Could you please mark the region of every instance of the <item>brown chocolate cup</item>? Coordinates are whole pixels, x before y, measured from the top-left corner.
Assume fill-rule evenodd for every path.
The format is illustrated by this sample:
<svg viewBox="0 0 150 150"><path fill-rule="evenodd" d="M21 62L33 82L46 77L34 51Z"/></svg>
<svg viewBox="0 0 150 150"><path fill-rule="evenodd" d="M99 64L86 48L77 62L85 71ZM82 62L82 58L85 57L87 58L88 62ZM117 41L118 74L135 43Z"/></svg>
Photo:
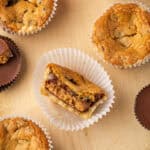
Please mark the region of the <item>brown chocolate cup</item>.
<svg viewBox="0 0 150 150"><path fill-rule="evenodd" d="M8 37L0 36L0 38L4 40L8 45L13 55L14 56L10 58L6 64L4 64L0 65L0 92L6 89L14 83L18 76L20 72L21 68L22 58L19 52L19 50L15 43L10 39Z"/></svg>
<svg viewBox="0 0 150 150"><path fill-rule="evenodd" d="M149 85L145 87L140 91L136 97L135 110L135 114L137 119L143 127L149 130L150 130L150 83Z"/></svg>

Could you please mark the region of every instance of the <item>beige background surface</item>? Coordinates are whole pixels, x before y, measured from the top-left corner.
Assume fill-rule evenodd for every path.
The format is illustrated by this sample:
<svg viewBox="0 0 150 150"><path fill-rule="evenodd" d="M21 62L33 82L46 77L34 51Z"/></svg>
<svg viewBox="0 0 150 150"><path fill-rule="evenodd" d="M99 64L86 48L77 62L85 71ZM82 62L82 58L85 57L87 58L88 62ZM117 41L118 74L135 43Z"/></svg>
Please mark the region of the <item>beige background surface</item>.
<svg viewBox="0 0 150 150"><path fill-rule="evenodd" d="M0 116L15 113L28 115L42 122L48 129L51 134L54 144L56 150L150 150L150 132L144 129L136 120L134 114L134 109L135 97L139 90L150 82L150 63L147 64L137 69L123 70L116 69L99 61L111 76L116 92L116 102L111 112L100 121L89 128L78 132L66 132L58 129L51 125L51 124L43 114L35 100L32 86L33 72L36 64L43 53L49 50L61 47L75 47L80 49L95 57L96 59L98 58L93 50L93 45L90 41L90 37L93 23L98 16L101 15L104 10L110 3L115 2L112 0L59 0L59 5L56 16L48 26L48 27L38 34L33 36L23 37L14 36L7 34L1 30L0 31L1 35L6 35L14 39L17 44L20 48L24 58L22 73L20 79L14 85L4 92L0 93ZM150 0L145 0L146 3L150 5Z"/></svg>

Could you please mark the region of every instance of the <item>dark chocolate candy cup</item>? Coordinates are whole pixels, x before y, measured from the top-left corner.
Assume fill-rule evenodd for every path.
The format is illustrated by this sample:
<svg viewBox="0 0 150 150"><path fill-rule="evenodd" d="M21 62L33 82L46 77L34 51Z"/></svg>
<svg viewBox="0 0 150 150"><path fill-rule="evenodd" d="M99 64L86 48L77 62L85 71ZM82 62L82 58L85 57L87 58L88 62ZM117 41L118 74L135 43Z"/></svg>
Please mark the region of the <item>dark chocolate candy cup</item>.
<svg viewBox="0 0 150 150"><path fill-rule="evenodd" d="M19 50L15 43L10 39L6 37L2 36L0 36L1 39L5 40L6 44L7 43L13 54L13 57L9 59L7 63L2 65L0 65L0 91L2 91L6 89L11 85L12 85L17 78L20 72L21 68L22 58L19 52Z"/></svg>
<svg viewBox="0 0 150 150"><path fill-rule="evenodd" d="M136 97L135 110L135 114L137 119L143 127L149 130L150 130L150 83L149 85L145 87L140 91Z"/></svg>

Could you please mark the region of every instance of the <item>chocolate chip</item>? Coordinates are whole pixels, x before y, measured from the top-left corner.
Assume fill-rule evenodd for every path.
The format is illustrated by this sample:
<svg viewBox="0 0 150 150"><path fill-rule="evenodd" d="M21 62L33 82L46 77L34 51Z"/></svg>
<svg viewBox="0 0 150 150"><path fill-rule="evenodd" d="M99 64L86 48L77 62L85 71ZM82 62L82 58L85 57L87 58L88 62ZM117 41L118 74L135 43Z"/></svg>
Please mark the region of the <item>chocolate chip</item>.
<svg viewBox="0 0 150 150"><path fill-rule="evenodd" d="M104 46L101 46L102 51L104 52L105 50Z"/></svg>
<svg viewBox="0 0 150 150"><path fill-rule="evenodd" d="M61 88L62 88L66 91L71 95L73 96L77 96L77 94L73 91L70 89L69 88L67 85L63 84L61 86L60 84Z"/></svg>
<svg viewBox="0 0 150 150"><path fill-rule="evenodd" d="M24 14L28 12L28 10L26 8L24 11Z"/></svg>
<svg viewBox="0 0 150 150"><path fill-rule="evenodd" d="M101 93L96 93L95 95L95 99L96 101L102 99L102 97L105 95Z"/></svg>
<svg viewBox="0 0 150 150"><path fill-rule="evenodd" d="M69 89L69 93L73 96L77 96L77 95L74 91L70 90Z"/></svg>
<svg viewBox="0 0 150 150"><path fill-rule="evenodd" d="M89 97L86 97L82 100L88 103L92 102L91 101Z"/></svg>
<svg viewBox="0 0 150 150"><path fill-rule="evenodd" d="M46 12L46 8L44 6L43 11L44 12Z"/></svg>
<svg viewBox="0 0 150 150"><path fill-rule="evenodd" d="M68 76L64 77L73 84L78 85L76 81L72 78Z"/></svg>
<svg viewBox="0 0 150 150"><path fill-rule="evenodd" d="M63 84L62 84L59 86L65 90L67 90L67 85Z"/></svg>

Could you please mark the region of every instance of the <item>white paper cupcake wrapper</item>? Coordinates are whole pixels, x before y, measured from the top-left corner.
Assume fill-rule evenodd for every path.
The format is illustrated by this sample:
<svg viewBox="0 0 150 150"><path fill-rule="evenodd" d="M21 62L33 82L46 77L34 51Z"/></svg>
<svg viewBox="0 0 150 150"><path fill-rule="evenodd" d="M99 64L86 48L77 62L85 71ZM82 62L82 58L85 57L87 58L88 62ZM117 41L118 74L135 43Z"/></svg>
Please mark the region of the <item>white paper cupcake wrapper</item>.
<svg viewBox="0 0 150 150"><path fill-rule="evenodd" d="M146 63L150 61L150 54L148 55L143 59L139 60L135 63L134 64L123 67L123 66L114 65L104 59L103 57L99 52L99 50L98 49L95 45L94 50L96 53L96 54L100 60L101 60L105 63L110 65L116 68L123 69L129 69L133 68L138 67L145 64ZM102 13L102 15L97 17L95 20L103 15L105 12L107 12L108 9L114 5L119 3L124 4L130 3L134 3L138 5L145 10L150 12L150 7L149 7L144 3L140 1L136 0L125 0L127 1L117 2L111 3L104 11L104 13ZM92 41L92 37L91 40L92 44L93 43ZM91 34L93 32L92 30Z"/></svg>
<svg viewBox="0 0 150 150"><path fill-rule="evenodd" d="M2 121L6 119L17 118L22 118L26 120L29 120L36 124L43 132L45 135L48 142L49 150L52 150L54 148L52 144L53 144L52 141L52 140L46 128L38 122L34 120L28 116L24 116L23 114L23 116L21 115L11 114L13 115L8 115L0 117L0 121Z"/></svg>
<svg viewBox="0 0 150 150"><path fill-rule="evenodd" d="M36 98L37 101L48 118L51 123L57 127L64 130L69 131L76 131L88 127L96 122L108 113L114 102L114 93L113 86L109 77L109 76L100 64L99 64L92 58L80 51L75 49L69 48L62 48L51 51L50 51L43 55L39 61L37 65L35 70L33 79L34 79L33 83L33 87ZM99 107L91 118L86 120L79 117L55 104L45 96L41 95L40 90L43 79L43 75L45 68L48 63L55 63L69 68L81 74L94 83L98 85L103 88L106 92L108 97L108 99L101 108Z"/></svg>
<svg viewBox="0 0 150 150"><path fill-rule="evenodd" d="M35 34L39 32L46 27L49 23L49 21L50 23L52 19L56 13L57 5L58 0L53 0L53 7L50 15L47 20L43 25L44 26L39 27L38 29L34 31L25 32L19 31L21 32L15 32L5 26L1 24L2 27L4 31L8 32L9 33L14 35L25 36L31 35Z"/></svg>

